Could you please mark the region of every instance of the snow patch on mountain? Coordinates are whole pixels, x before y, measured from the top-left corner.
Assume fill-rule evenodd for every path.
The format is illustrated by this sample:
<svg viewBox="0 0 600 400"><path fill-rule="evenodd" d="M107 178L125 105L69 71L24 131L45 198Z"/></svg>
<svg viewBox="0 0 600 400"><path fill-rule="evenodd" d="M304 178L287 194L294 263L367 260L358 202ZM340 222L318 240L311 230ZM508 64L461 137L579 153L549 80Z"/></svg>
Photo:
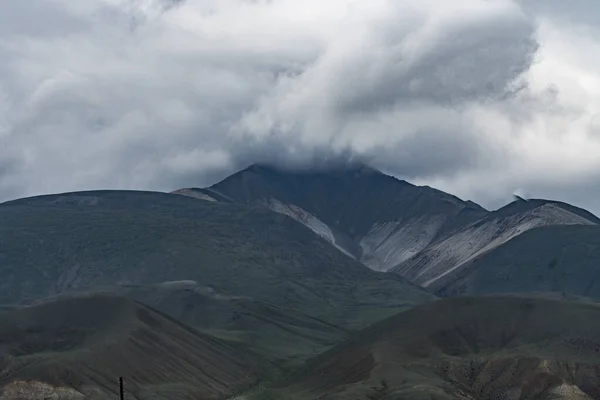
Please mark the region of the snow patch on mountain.
<svg viewBox="0 0 600 400"><path fill-rule="evenodd" d="M595 225L591 221L556 205L550 202L539 207L524 212L501 218L489 217L474 223L462 229L453 235L433 245L413 258L401 264L394 270L413 282L426 287L441 278L457 270L465 264L478 256L499 246L526 231L533 228L550 225Z"/></svg>
<svg viewBox="0 0 600 400"><path fill-rule="evenodd" d="M386 271L416 255L432 242L447 219L442 214L411 219L407 221L379 222L374 225L359 243L362 249L362 256L361 261L372 269L379 271Z"/></svg>
<svg viewBox="0 0 600 400"><path fill-rule="evenodd" d="M265 201L265 205L269 207L272 211L289 216L290 217L301 223L326 240L348 256L355 258L353 255L337 243L333 232L329 226L310 213L300 207L290 204L286 204L274 198L271 198Z"/></svg>

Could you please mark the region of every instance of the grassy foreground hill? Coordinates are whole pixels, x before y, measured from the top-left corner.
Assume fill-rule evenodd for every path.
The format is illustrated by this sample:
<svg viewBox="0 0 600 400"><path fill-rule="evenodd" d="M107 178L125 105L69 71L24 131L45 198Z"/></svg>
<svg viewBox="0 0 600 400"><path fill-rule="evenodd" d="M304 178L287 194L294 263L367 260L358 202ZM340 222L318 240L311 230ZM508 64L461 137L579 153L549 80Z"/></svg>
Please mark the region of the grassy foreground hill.
<svg viewBox="0 0 600 400"><path fill-rule="evenodd" d="M180 281L149 285L133 285L101 287L83 291L72 291L56 296L36 301L36 305L59 299L75 299L92 294L107 296L127 297L144 303L198 330L231 343L242 346L284 370L297 367L308 358L324 351L330 347L347 339L351 335L349 331L298 311L284 308L277 305L240 296L230 296L219 294L207 287L203 287L192 281Z"/></svg>
<svg viewBox="0 0 600 400"><path fill-rule="evenodd" d="M74 193L25 199L0 205L0 269L3 275L0 284L0 303L9 303L29 298L39 298L76 288L118 284L150 284L168 281L193 280L221 293L274 302L281 306L317 314L339 325L353 327L367 324L385 315L431 299L432 295L396 276L373 272L338 251L307 228L288 217L262 209L233 204L218 204L164 193L108 191L101 192Z"/></svg>
<svg viewBox="0 0 600 400"><path fill-rule="evenodd" d="M314 359L305 369L292 377L278 389L256 397L262 398L338 400L343 399L417 400L422 399L446 400L455 399L600 399L600 304L513 297L448 298L415 308L370 327L352 339Z"/></svg>
<svg viewBox="0 0 600 400"><path fill-rule="evenodd" d="M257 356L208 335L202 334L140 303L117 297L95 295L91 296L57 300L32 307L18 308L0 314L0 399L109 399L117 396L119 376L125 376L128 398L159 399L214 399L233 394L256 383L263 372L263 366Z"/></svg>
<svg viewBox="0 0 600 400"><path fill-rule="evenodd" d="M345 337L346 331L362 329L371 323L435 298L430 293L395 276L375 272L345 255L303 225L288 217L263 208L236 204L220 204L177 195L149 192L100 191L46 196L18 200L0 205L0 304L22 303L75 290L82 291L113 285L151 286L174 281L191 281L222 296L238 299L220 303L182 290L166 295L163 287L142 295L139 290L130 291L133 296L193 325L225 337L253 343L253 349L263 348L263 355L279 362L288 361L318 352L325 346ZM230 317L212 321L207 316L211 307L226 309ZM278 337L256 339L261 329L260 321L267 321L274 330L265 330ZM299 344L298 348L276 355L277 347L286 341ZM292 326L291 336L283 336Z"/></svg>

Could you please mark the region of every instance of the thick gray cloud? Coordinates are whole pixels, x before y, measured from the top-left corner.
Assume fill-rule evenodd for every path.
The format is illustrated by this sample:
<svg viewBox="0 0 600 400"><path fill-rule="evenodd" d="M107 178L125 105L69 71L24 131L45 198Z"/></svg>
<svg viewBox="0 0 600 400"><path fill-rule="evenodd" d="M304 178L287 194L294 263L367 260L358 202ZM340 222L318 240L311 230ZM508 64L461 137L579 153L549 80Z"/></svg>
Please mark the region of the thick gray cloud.
<svg viewBox="0 0 600 400"><path fill-rule="evenodd" d="M598 7L589 0L571 2L512 0L421 0L321 1L265 0L28 0L0 3L0 199L41 193L108 187L164 190L208 184L252 162L276 162L291 165L322 164L338 158L357 157L396 175L493 206L511 199L512 192L569 200L600 211L600 85L600 25L586 7Z"/></svg>

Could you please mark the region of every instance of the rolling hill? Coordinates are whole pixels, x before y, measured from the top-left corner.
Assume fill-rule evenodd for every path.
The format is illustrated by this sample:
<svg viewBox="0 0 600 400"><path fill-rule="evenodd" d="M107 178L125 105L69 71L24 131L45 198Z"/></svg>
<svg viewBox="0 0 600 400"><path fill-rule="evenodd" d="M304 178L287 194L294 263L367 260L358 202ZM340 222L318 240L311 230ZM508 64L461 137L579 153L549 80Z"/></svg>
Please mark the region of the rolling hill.
<svg viewBox="0 0 600 400"><path fill-rule="evenodd" d="M108 399L117 397L119 376L124 376L128 398L159 399L218 399L249 387L256 383L264 372L264 364L257 356L208 335L200 333L140 303L117 297L95 295L57 300L30 307L18 307L0 314L0 398L5 399L84 399Z"/></svg>
<svg viewBox="0 0 600 400"><path fill-rule="evenodd" d="M49 301L95 295L130 298L152 307L186 324L210 335L244 347L284 370L296 367L308 358L316 355L349 337L351 332L295 310L283 308L274 304L239 296L222 295L210 288L201 286L192 281L178 281L149 285L131 285L100 287L80 291L74 290L33 302L33 304L43 304Z"/></svg>
<svg viewBox="0 0 600 400"><path fill-rule="evenodd" d="M382 399L432 399L436 400L457 399L600 399L600 308L598 304L511 297L491 297L473 298L467 297L441 300L407 311L367 329L350 340L316 358L301 371L280 385L277 389L262 395L284 399Z"/></svg>
<svg viewBox="0 0 600 400"><path fill-rule="evenodd" d="M435 298L433 295L397 276L375 272L343 254L303 225L288 217L263 208L237 204L217 203L164 193L121 191L98 191L44 196L0 204L0 304L29 303L35 300L75 290L84 291L106 286L153 285L176 281L192 281L201 287L208 288L224 298L239 298L228 303L209 301L199 295L182 290L166 295L163 289L141 295L139 290L132 291L133 296L199 328L223 330L219 335L240 334L236 337L252 343L253 349L263 349L265 357L290 364L318 351L338 337L343 338L346 331L362 329L371 323ZM223 307L225 313L244 316L239 324L221 320L198 322L204 307ZM281 323L281 329L267 329L274 337L256 340L261 318L272 328ZM277 354L277 346L295 337L298 348ZM291 327L293 332L290 337L282 334Z"/></svg>

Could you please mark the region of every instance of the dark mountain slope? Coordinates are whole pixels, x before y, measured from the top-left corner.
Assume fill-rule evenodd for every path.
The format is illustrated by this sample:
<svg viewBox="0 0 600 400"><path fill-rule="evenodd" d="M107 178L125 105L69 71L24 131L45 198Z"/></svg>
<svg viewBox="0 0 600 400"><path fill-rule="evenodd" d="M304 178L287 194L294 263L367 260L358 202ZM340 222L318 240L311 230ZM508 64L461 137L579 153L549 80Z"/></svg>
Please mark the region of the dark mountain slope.
<svg viewBox="0 0 600 400"><path fill-rule="evenodd" d="M456 197L428 187L418 187L384 174L361 164L316 171L293 171L258 165L251 166L206 189L187 189L177 193L204 197L208 196L213 200L265 205L273 210L293 217L344 251L376 270L386 270L417 253L433 240L484 216L488 213L475 203L462 201Z"/></svg>
<svg viewBox="0 0 600 400"><path fill-rule="evenodd" d="M317 358L272 396L288 399L379 399L383 400L424 399L600 399L600 306L594 304L518 298L489 297L447 299L410 310L369 328L354 338Z"/></svg>
<svg viewBox="0 0 600 400"><path fill-rule="evenodd" d="M600 226L547 226L532 229L510 240L504 244L476 258L457 271L435 282L431 288L444 295L520 292L556 292L595 298L600 298Z"/></svg>
<svg viewBox="0 0 600 400"><path fill-rule="evenodd" d="M465 202L455 197L428 187L418 187L386 175L361 164L355 164L331 169L293 171L258 165L251 166L206 189L187 189L178 193L219 202L233 202L262 205L298 220L343 251L376 270L392 270L410 281L425 287L436 284L438 279L450 279L471 261L529 230L539 226L597 225L600 219L587 211L562 202L537 199L526 200L522 198L494 212L488 212L471 202Z"/></svg>
<svg viewBox="0 0 600 400"><path fill-rule="evenodd" d="M257 357L207 335L201 334L142 304L120 298L104 296L91 296L58 300L34 307L18 308L0 315L0 339L2 353L0 359L0 398L51 398L72 399L81 398L101 399L116 398L118 376L125 376L128 395L141 399L216 399L251 386L263 372ZM19 396L15 397L19 391L26 391Z"/></svg>
<svg viewBox="0 0 600 400"><path fill-rule="evenodd" d="M374 321L433 298L429 293L394 276L374 272L341 253L308 229L290 218L261 208L196 200L184 196L147 192L100 191L46 196L0 204L0 303L10 303L30 298L40 298L72 289L117 284L153 284L167 281L192 280L226 295L243 296L289 308L349 329L361 328Z"/></svg>
<svg viewBox="0 0 600 400"><path fill-rule="evenodd" d="M438 287L437 280L453 279L454 275L459 273L464 266L482 255L488 253L514 238L533 228L545 226L595 225L599 222L598 218L586 211L564 203L545 200L518 200L492 213L476 222L459 229L449 236L431 244L416 256L402 263L392 270L408 279L425 287L434 286ZM538 243L536 247L550 246L560 242L551 241Z"/></svg>

